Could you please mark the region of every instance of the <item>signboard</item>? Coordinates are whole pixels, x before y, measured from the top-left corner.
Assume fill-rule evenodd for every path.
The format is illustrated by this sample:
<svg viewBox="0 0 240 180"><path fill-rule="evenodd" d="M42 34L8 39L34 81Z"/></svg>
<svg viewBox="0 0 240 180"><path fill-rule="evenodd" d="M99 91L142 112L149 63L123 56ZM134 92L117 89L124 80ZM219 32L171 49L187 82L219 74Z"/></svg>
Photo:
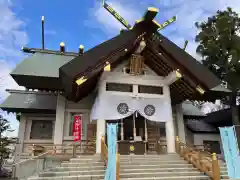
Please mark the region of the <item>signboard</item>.
<svg viewBox="0 0 240 180"><path fill-rule="evenodd" d="M81 141L82 126L82 120L80 115L76 115L74 116L73 131L74 140L75 142L77 141Z"/></svg>
<svg viewBox="0 0 240 180"><path fill-rule="evenodd" d="M107 168L105 172L105 175L104 180L116 180L116 161L117 143L117 124L107 124L107 132L108 150L108 162Z"/></svg>
<svg viewBox="0 0 240 180"><path fill-rule="evenodd" d="M127 21L122 17L109 5L104 1L103 2L103 7L110 13L122 24L128 29L132 28L131 27L131 25L129 25Z"/></svg>
<svg viewBox="0 0 240 180"><path fill-rule="evenodd" d="M225 160L227 165L228 172L228 176L233 179L240 178L240 170L239 172L240 166L240 156L237 141L236 135L235 128L234 126L230 127L219 128L223 147Z"/></svg>

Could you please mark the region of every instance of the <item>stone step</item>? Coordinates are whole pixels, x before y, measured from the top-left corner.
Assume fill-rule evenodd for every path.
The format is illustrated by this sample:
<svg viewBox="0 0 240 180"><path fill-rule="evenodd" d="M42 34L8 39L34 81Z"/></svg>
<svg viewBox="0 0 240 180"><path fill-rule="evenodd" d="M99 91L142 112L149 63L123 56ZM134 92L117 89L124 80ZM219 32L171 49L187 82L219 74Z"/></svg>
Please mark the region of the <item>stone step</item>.
<svg viewBox="0 0 240 180"><path fill-rule="evenodd" d="M66 176L76 176L83 175L81 176L88 175L100 175L105 173L105 172L104 168L103 170L99 170L91 169L92 170L78 171L70 171L54 172L55 171L49 172L43 172L39 174L39 177L56 177L56 176L60 177L63 176L61 177Z"/></svg>
<svg viewBox="0 0 240 180"><path fill-rule="evenodd" d="M211 179L207 176L203 175L199 175L197 176L185 176L169 177L149 177L133 178L121 178L121 180L209 180Z"/></svg>
<svg viewBox="0 0 240 180"><path fill-rule="evenodd" d="M61 167L75 167L84 166L89 167L93 166L97 165L95 166L100 166L100 165L104 166L104 162L91 162L85 163L83 162L79 163L81 162L75 163L69 162L67 163L61 163Z"/></svg>
<svg viewBox="0 0 240 180"><path fill-rule="evenodd" d="M171 168L173 167L168 168L156 167L155 167L147 169L143 168L139 167L141 168L138 167L138 168L125 169L121 168L120 171L121 173L125 172L123 173L132 172L130 173L145 172L151 173L155 172L153 173L158 172L174 172L185 171L190 172L192 171L199 172L196 168L192 167L186 167L188 168L182 167Z"/></svg>
<svg viewBox="0 0 240 180"><path fill-rule="evenodd" d="M166 178L174 176L176 177L181 176L194 176L203 175L203 173L201 173L198 171L181 171L177 172L154 172L156 173L150 172L144 172L128 173L130 172L126 173L120 173L120 178L133 178L150 177L166 177Z"/></svg>
<svg viewBox="0 0 240 180"><path fill-rule="evenodd" d="M93 166L83 166L73 167L75 166L71 167L57 167L51 170L56 172L69 171L83 171L90 170L94 170L98 171L99 170L103 170L106 168L102 165L97 165Z"/></svg>
<svg viewBox="0 0 240 180"><path fill-rule="evenodd" d="M148 158L150 159L146 158L134 158L130 159L132 158L126 159L121 159L120 157L120 162L132 161L136 162L136 161L140 162L145 161L157 162L164 161L185 161L184 159L179 157L180 158Z"/></svg>
<svg viewBox="0 0 240 180"><path fill-rule="evenodd" d="M176 157L178 156L174 157L175 156L169 157L163 157L165 156L161 157L131 157L125 158L127 157L121 157L120 155L120 160L179 160L179 159L183 160L183 158L181 157Z"/></svg>
<svg viewBox="0 0 240 180"><path fill-rule="evenodd" d="M76 157L79 159L100 159L101 157L101 155L97 154L93 154L95 155L80 155Z"/></svg>
<svg viewBox="0 0 240 180"><path fill-rule="evenodd" d="M33 177L27 179L29 180L95 180L104 179L104 174L99 175L101 174L97 175L78 175L68 176L64 176L48 177Z"/></svg>
<svg viewBox="0 0 240 180"><path fill-rule="evenodd" d="M148 160L150 161L122 161L121 160L120 165L125 165L129 164L134 165L139 165L139 164L143 165L152 164L159 165L159 166L167 164L170 165L186 164L188 164L188 162L186 161L181 160L177 161L154 161Z"/></svg>
<svg viewBox="0 0 240 180"><path fill-rule="evenodd" d="M120 168L123 169L131 168L132 169L136 168L136 167L145 169L160 168L158 167L165 168L185 168L192 167L192 165L190 164L186 164L186 163L184 164L161 164L161 166L158 164L138 164L137 166L132 164L120 164Z"/></svg>
<svg viewBox="0 0 240 180"><path fill-rule="evenodd" d="M176 153L169 153L167 154L152 155L147 155L149 154L143 155L120 155L120 157L160 157L169 156L167 157L174 156L180 156Z"/></svg>
<svg viewBox="0 0 240 180"><path fill-rule="evenodd" d="M73 163L77 162L82 163L86 163L97 162L101 162L103 161L99 158L94 160L95 159L87 159L83 158L85 159L77 158L73 158L69 160L69 162L73 162Z"/></svg>

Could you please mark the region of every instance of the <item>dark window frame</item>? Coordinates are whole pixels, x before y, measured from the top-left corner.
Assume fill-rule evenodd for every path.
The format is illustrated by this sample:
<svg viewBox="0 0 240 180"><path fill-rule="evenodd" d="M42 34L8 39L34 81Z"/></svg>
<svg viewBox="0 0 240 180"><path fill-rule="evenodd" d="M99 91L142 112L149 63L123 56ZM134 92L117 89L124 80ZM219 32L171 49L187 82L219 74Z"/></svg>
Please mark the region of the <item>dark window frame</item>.
<svg viewBox="0 0 240 180"><path fill-rule="evenodd" d="M30 135L30 139L37 139L52 140L53 138L54 121L52 120L32 120L31 129ZM41 127L39 126L44 126L44 122L45 124L45 126L47 125L51 125L52 126L48 128L51 129L52 130L48 132L51 133L46 136L46 132L47 131L43 132L45 130L41 130ZM36 127L39 134L34 134L36 130L35 129ZM40 133L42 136L37 137ZM38 123L38 128L37 126ZM47 127L44 128L46 129Z"/></svg>
<svg viewBox="0 0 240 180"><path fill-rule="evenodd" d="M138 85L138 93L141 94L150 94L159 95L163 95L163 87L161 86L155 86L149 85L151 86L147 85Z"/></svg>
<svg viewBox="0 0 240 180"><path fill-rule="evenodd" d="M106 91L111 92L122 92L133 93L133 84L120 83L108 82L107 81L105 88ZM122 87L123 89L120 88Z"/></svg>

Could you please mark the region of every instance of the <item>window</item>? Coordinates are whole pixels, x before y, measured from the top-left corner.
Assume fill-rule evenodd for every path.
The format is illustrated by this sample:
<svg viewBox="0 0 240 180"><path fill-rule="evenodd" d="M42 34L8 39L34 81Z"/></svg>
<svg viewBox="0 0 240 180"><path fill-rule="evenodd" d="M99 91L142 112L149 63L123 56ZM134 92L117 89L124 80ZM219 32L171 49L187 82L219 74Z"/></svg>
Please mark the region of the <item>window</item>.
<svg viewBox="0 0 240 180"><path fill-rule="evenodd" d="M138 93L154 94L158 94L162 95L163 93L163 87L153 86L138 85Z"/></svg>
<svg viewBox="0 0 240 180"><path fill-rule="evenodd" d="M208 148L208 151L212 153L221 154L221 150L219 141L208 141L204 140L203 143L204 146L207 150Z"/></svg>
<svg viewBox="0 0 240 180"><path fill-rule="evenodd" d="M106 91L113 91L128 92L133 92L133 85L131 84L126 84L112 83L107 83L106 86Z"/></svg>
<svg viewBox="0 0 240 180"><path fill-rule="evenodd" d="M52 139L53 135L53 121L47 120L33 120L32 123L30 137L30 139Z"/></svg>

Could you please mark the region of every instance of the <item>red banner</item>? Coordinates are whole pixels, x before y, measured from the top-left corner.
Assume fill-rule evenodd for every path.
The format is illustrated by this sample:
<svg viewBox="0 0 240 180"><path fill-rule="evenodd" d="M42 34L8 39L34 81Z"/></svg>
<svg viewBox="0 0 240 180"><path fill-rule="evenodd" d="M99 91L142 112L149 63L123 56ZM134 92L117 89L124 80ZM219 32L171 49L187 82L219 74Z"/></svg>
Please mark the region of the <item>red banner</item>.
<svg viewBox="0 0 240 180"><path fill-rule="evenodd" d="M75 142L77 141L81 141L82 126L82 121L81 116L77 115L75 116L74 116L73 131L74 140Z"/></svg>

